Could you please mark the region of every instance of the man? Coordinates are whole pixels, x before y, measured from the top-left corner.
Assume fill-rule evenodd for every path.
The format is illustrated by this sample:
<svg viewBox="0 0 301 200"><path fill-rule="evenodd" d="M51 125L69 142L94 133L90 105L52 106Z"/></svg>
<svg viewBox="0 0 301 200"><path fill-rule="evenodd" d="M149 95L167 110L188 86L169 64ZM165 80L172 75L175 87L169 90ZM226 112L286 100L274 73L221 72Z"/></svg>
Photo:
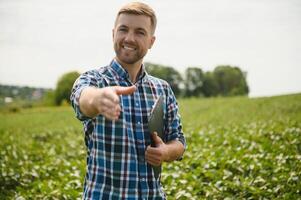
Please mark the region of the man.
<svg viewBox="0 0 301 200"><path fill-rule="evenodd" d="M149 75L142 64L144 56L154 43L155 39L156 16L153 10L146 4L136 2L127 4L120 9L117 15L113 31L113 40L116 56L108 66L86 72L79 77L72 88L71 101L77 116L83 122L88 153L87 158L87 171L85 179L83 199L166 199L159 179L154 176L154 167L159 166L164 162L180 159L184 151L186 144L182 131L176 100L170 86L164 81ZM150 133L148 127L148 119L154 103L159 96L163 96L164 102L164 128L166 137L162 139L155 133ZM155 142L155 146L150 146L151 138Z"/></svg>

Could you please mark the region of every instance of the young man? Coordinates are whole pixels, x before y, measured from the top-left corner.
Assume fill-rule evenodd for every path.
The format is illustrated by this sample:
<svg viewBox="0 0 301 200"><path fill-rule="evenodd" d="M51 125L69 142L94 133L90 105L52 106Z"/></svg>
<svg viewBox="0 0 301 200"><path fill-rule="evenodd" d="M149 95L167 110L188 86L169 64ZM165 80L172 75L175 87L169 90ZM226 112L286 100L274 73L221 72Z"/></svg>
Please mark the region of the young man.
<svg viewBox="0 0 301 200"><path fill-rule="evenodd" d="M164 162L169 162L181 158L186 145L178 112L178 108L174 94L167 82L147 74L142 63L144 57L155 41L156 16L152 8L142 3L135 2L127 4L120 9L117 15L113 31L113 40L116 56L108 66L86 72L79 77L73 87L71 97L72 105L79 120L83 121L87 151L87 171L85 179L83 199L166 199L159 178L155 178L154 167L159 166ZM148 126L148 119L155 101L163 95L164 103L164 126L165 138L161 139L156 133L150 133ZM151 146L151 138L155 143L155 147Z"/></svg>

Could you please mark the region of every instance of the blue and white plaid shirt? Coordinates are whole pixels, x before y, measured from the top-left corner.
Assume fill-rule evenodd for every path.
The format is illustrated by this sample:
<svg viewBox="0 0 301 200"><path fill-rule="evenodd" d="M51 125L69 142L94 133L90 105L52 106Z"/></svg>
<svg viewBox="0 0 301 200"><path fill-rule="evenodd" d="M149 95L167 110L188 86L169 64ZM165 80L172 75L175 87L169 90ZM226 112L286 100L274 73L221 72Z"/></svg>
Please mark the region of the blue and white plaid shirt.
<svg viewBox="0 0 301 200"><path fill-rule="evenodd" d="M160 180L155 179L152 166L145 161L145 152L148 145L150 145L150 133L148 129L148 119L154 103L157 98L162 94L164 98L164 112L165 142L175 140L179 140L186 148L186 142L182 130L178 108L175 97L168 83L162 80L147 74L143 66L140 74L135 84L137 88L133 94L120 96L120 103L122 110L118 120L111 121L100 115L93 119L87 117L80 111L79 104L79 98L82 90L89 86L101 88L109 86L129 86L133 85L129 79L129 75L116 60L113 60L109 66L103 67L96 70L92 70L84 73L78 78L73 87L71 97L71 102L76 114L77 118L83 122L87 149L87 170L85 179L83 199L144 199L166 199Z"/></svg>

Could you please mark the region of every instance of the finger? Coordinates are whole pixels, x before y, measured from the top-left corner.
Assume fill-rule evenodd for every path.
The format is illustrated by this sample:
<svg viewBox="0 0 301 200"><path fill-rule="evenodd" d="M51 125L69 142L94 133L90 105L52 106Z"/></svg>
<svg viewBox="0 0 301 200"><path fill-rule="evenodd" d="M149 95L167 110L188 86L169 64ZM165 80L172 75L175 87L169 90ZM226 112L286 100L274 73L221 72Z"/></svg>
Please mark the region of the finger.
<svg viewBox="0 0 301 200"><path fill-rule="evenodd" d="M104 117L113 121L114 120L118 120L119 119L119 115L112 114L108 114L108 113L103 116L106 116Z"/></svg>
<svg viewBox="0 0 301 200"><path fill-rule="evenodd" d="M108 107L103 106L99 106L101 107L98 107L99 113L104 115L107 111L108 109Z"/></svg>
<svg viewBox="0 0 301 200"><path fill-rule="evenodd" d="M115 110L116 109L112 109L107 111L107 115L108 115L115 119L118 119L120 115L120 112Z"/></svg>
<svg viewBox="0 0 301 200"><path fill-rule="evenodd" d="M105 113L104 115L106 119L113 120L111 121L116 120L116 117L110 114Z"/></svg>
<svg viewBox="0 0 301 200"><path fill-rule="evenodd" d="M107 118L111 120L116 119L118 119L120 114L120 111L115 109L117 108L116 107L110 108L112 107L102 107L102 115L103 115Z"/></svg>
<svg viewBox="0 0 301 200"><path fill-rule="evenodd" d="M109 105L109 106L105 104L104 104L100 106L100 112L103 114L107 113L108 114L112 114L116 112L116 111L120 111L117 109L117 105L116 107L113 103L113 105Z"/></svg>
<svg viewBox="0 0 301 200"><path fill-rule="evenodd" d="M161 164L160 160L155 159L151 158L149 158L145 160L150 164L154 166L159 166Z"/></svg>
<svg viewBox="0 0 301 200"><path fill-rule="evenodd" d="M161 155L161 148L159 146L153 147L154 146L149 146L149 148L147 148L147 152L153 154L157 155Z"/></svg>
<svg viewBox="0 0 301 200"><path fill-rule="evenodd" d="M112 108L106 108L104 113L103 114L103 115L113 118L111 117L115 117L115 112L116 111L112 112Z"/></svg>
<svg viewBox="0 0 301 200"><path fill-rule="evenodd" d="M145 153L145 157L150 158L158 159L160 160L162 156L162 154L160 150L157 149L159 148L156 148L148 146L146 151Z"/></svg>
<svg viewBox="0 0 301 200"><path fill-rule="evenodd" d="M107 112L110 112L112 114L118 114L119 115L121 111L121 108L119 104L115 104L117 105L113 105L109 107L108 105L107 110Z"/></svg>
<svg viewBox="0 0 301 200"><path fill-rule="evenodd" d="M108 88L104 88L103 93L103 99L107 99L116 104L119 104L119 97L116 93L115 89L112 87L106 87Z"/></svg>
<svg viewBox="0 0 301 200"><path fill-rule="evenodd" d="M110 109L115 107L119 104L117 104L113 101L111 100L113 99L107 98L103 98L99 101L101 101L101 106L108 108L110 108Z"/></svg>
<svg viewBox="0 0 301 200"><path fill-rule="evenodd" d="M117 86L113 87L117 95L129 95L135 92L136 88L136 87L134 84L133 86L127 87Z"/></svg>
<svg viewBox="0 0 301 200"><path fill-rule="evenodd" d="M146 162L153 166L158 166L158 164L152 161L148 161Z"/></svg>
<svg viewBox="0 0 301 200"><path fill-rule="evenodd" d="M156 147L163 143L162 139L158 136L157 132L155 132L151 134L152 136L152 138L154 142L156 145Z"/></svg>
<svg viewBox="0 0 301 200"><path fill-rule="evenodd" d="M120 111L116 111L115 110L114 115L119 118L120 114Z"/></svg>
<svg viewBox="0 0 301 200"><path fill-rule="evenodd" d="M160 160L155 156L151 153L150 149L155 149L153 148L149 145L147 148L147 149L145 153L145 158L148 163L152 165L157 166L160 162Z"/></svg>
<svg viewBox="0 0 301 200"><path fill-rule="evenodd" d="M150 160L152 160L154 162L161 162L161 158L160 157L155 155L149 154L148 156L147 154L147 159Z"/></svg>
<svg viewBox="0 0 301 200"><path fill-rule="evenodd" d="M115 107L115 109L117 112L121 112L121 108L119 104L118 103Z"/></svg>
<svg viewBox="0 0 301 200"><path fill-rule="evenodd" d="M147 155L148 154L160 155L159 154L160 150L159 152L158 148L154 147L149 147L146 151Z"/></svg>

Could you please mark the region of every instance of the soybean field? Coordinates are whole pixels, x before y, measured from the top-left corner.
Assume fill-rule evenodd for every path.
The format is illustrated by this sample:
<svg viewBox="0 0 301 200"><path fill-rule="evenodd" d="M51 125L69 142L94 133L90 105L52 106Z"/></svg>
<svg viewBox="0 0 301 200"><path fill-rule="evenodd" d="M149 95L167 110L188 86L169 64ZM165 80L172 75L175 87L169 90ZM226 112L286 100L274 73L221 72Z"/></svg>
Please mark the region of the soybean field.
<svg viewBox="0 0 301 200"><path fill-rule="evenodd" d="M196 199L301 199L301 94L289 95L260 98L234 97L180 99L179 103L184 131L188 146L182 160L163 164L162 184L169 199ZM76 119L70 106L63 107L38 107L18 110L11 112L4 110L0 112L0 199L81 199L86 162L86 152L81 122Z"/></svg>

